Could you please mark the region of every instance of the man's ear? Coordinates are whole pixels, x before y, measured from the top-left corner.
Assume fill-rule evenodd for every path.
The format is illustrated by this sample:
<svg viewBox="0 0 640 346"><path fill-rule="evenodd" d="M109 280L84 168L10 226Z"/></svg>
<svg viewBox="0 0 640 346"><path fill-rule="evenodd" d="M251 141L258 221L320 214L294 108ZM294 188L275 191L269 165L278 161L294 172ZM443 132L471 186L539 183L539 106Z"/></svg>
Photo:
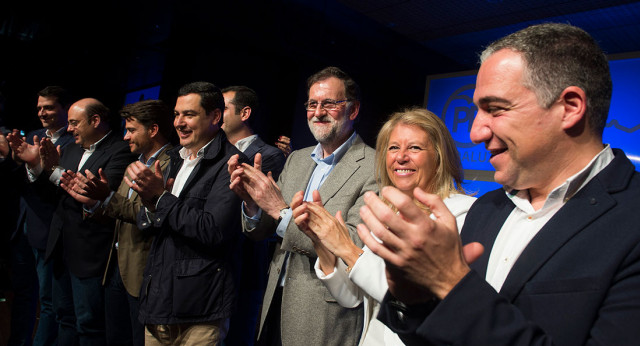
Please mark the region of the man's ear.
<svg viewBox="0 0 640 346"><path fill-rule="evenodd" d="M93 128L97 128L100 126L102 118L97 114L92 114L94 115L89 116L89 122Z"/></svg>
<svg viewBox="0 0 640 346"><path fill-rule="evenodd" d="M211 112L209 114L213 116L212 123L214 125L219 125L219 123L222 117L222 112L218 107Z"/></svg>
<svg viewBox="0 0 640 346"><path fill-rule="evenodd" d="M585 115L587 107L587 99L586 94L583 89L576 86L570 86L565 88L561 94L559 100L560 101L564 111L562 119L562 128L566 131L574 129L581 124L582 127L586 122Z"/></svg>
<svg viewBox="0 0 640 346"><path fill-rule="evenodd" d="M352 103L349 109L349 118L352 122L353 121L357 118L358 112L359 114L360 102L358 101L353 101L350 103Z"/></svg>
<svg viewBox="0 0 640 346"><path fill-rule="evenodd" d="M159 128L158 124L152 124L152 125L148 127L149 134L150 138L154 138L159 132Z"/></svg>
<svg viewBox="0 0 640 346"><path fill-rule="evenodd" d="M240 113L241 121L245 122L246 121L250 118L251 113L251 109L249 106L245 106L241 111Z"/></svg>

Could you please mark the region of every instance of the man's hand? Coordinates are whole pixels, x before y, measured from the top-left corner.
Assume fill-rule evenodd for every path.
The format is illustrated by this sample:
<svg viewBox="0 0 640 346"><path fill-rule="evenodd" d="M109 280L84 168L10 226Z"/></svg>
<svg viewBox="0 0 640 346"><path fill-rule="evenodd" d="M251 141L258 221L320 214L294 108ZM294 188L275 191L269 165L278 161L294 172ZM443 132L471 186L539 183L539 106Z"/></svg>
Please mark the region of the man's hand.
<svg viewBox="0 0 640 346"><path fill-rule="evenodd" d="M39 141L37 136L33 136L34 144L32 145L27 143L25 138L20 136L18 130L14 130L13 132L7 135L7 139L10 146L13 152L13 159L17 162L21 163L26 162L30 167L34 167L40 163L39 145Z"/></svg>
<svg viewBox="0 0 640 346"><path fill-rule="evenodd" d="M41 164L44 172L48 172L58 165L61 154L61 150L60 146L55 146L49 138L43 138L39 143L39 151L41 160ZM35 137L34 142L35 144Z"/></svg>
<svg viewBox="0 0 640 346"><path fill-rule="evenodd" d="M169 188L170 182L167 182L167 187L164 183L159 161L155 161L155 172L154 172L139 161L135 161L127 167L127 172L130 178L130 179L125 176L124 179L127 185L138 193L145 207L150 210L155 210L155 203L160 196L164 193L165 189Z"/></svg>
<svg viewBox="0 0 640 346"><path fill-rule="evenodd" d="M60 187L64 190L73 198L77 201L90 207L95 206L98 202L98 200L92 199L84 195L84 190L78 187L76 183L77 182L76 177L81 175L68 170L63 172L60 178Z"/></svg>
<svg viewBox="0 0 640 346"><path fill-rule="evenodd" d="M253 166L245 163L238 165L237 157L232 157L228 162L228 168L231 175L231 179L230 188L244 200L245 204L245 211L250 216L255 215L258 207L275 219L279 219L279 211L284 208L288 207L282 195L279 187L273 178L270 171L266 176L261 170L261 154L256 154Z"/></svg>
<svg viewBox="0 0 640 346"><path fill-rule="evenodd" d="M418 188L414 189L414 197L428 207L435 217L435 221L414 204L413 200L393 187L382 188L383 197L398 209L398 215L371 191L365 194L365 205L359 210L364 224L358 225L358 233L365 244L375 253L384 259L387 265L387 277L390 292L398 299L406 303L415 303L427 301L433 296L443 299L450 291L469 271L466 259L475 260L482 252L481 246L475 244L467 247L465 256L457 230L456 220L437 195L428 194ZM381 243L374 239L371 233L382 241Z"/></svg>
<svg viewBox="0 0 640 346"><path fill-rule="evenodd" d="M302 191L298 192L294 197L291 204L292 208L296 206L293 212L296 223L303 232L315 242L319 242L329 251L336 256L340 257L350 267L354 265L359 256L363 251L351 240L348 229L339 210L334 218L324 207L321 200L319 192L316 190L312 192L313 196L313 202L301 203L299 201L303 195Z"/></svg>
<svg viewBox="0 0 640 346"><path fill-rule="evenodd" d="M275 143L276 147L282 151L286 157L290 154L292 150L291 145L291 141L289 137L285 136L279 136L277 141Z"/></svg>
<svg viewBox="0 0 640 346"><path fill-rule="evenodd" d="M85 176L79 173L76 175L75 182L79 192L81 191L81 193L89 198L100 201L104 201L111 193L111 190L108 184L108 180L103 171L101 167L98 171L99 176L96 176L88 170L85 170Z"/></svg>
<svg viewBox="0 0 640 346"><path fill-rule="evenodd" d="M252 216L257 212L258 207L246 190L242 181L242 176L244 171L242 167L239 163L239 154L231 156L227 163L228 165L228 170L230 177L230 189L240 197L245 202L245 212ZM254 167L261 167L261 154L257 153L254 159Z"/></svg>
<svg viewBox="0 0 640 346"><path fill-rule="evenodd" d="M323 210L327 215L332 216L323 208L318 190L313 191L313 202L304 202L304 192L300 191L295 194L292 200L291 205L293 212L294 221L298 227L300 229L311 239L317 256L318 256L320 269L327 275L332 273L335 267L336 260L336 256L324 245L322 241L310 227L317 227L313 221L309 222L310 218L310 214L307 207L312 206ZM340 211L337 212L341 220ZM313 218L317 217L314 213Z"/></svg>

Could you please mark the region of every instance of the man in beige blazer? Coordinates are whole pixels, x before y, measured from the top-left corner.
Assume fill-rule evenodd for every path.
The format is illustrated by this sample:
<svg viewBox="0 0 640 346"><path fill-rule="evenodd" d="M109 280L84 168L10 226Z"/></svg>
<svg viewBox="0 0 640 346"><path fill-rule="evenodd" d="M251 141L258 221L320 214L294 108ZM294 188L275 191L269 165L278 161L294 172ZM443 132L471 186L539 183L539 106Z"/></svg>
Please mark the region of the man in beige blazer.
<svg viewBox="0 0 640 346"><path fill-rule="evenodd" d="M116 219L112 245L103 279L105 290L106 332L108 344L123 344L144 345L144 326L138 320L138 300L143 274L152 240L152 236L139 230L136 225L136 218L142 204L137 192L130 188L123 179L116 192L109 191L106 178L91 175L84 177L77 173L73 182L66 176L68 192L85 206L85 217L100 218L108 217ZM166 152L173 147L169 141L173 136L173 129L171 123L173 112L164 102L157 100L148 100L126 105L119 113L125 121L126 132L124 138L129 144L132 153L140 154L139 160L154 170L159 169L163 170L168 166L169 158Z"/></svg>
<svg viewBox="0 0 640 346"><path fill-rule="evenodd" d="M260 172L260 159L256 159L253 166L245 164L239 165L233 156L228 162L231 175L231 187L243 200L243 231L249 238L258 240L275 234L280 244L276 248L269 269L269 278L264 297L257 344L276 345L357 345L362 328L362 306L351 309L341 307L317 278L313 267L317 257L312 242L295 224L289 204L295 193L303 190L306 202L312 200L313 191L318 190L323 204L328 211L333 214L340 210L349 229L351 238L358 244L362 244L356 232L356 225L360 223L359 209L363 204L363 196L366 191L377 191L374 175L374 163L375 151L364 143L354 130L353 125L359 111L359 90L357 85L346 73L335 67L327 67L310 77L307 82L309 88L308 99L305 105L309 127L319 145L292 152L277 182Z"/></svg>

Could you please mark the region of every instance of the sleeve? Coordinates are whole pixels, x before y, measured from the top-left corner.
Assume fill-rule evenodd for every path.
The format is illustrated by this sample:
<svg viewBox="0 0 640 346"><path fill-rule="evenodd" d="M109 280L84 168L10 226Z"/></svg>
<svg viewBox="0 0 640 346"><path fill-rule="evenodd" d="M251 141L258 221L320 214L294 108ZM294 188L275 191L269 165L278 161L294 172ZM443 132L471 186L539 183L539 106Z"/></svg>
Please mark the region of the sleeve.
<svg viewBox="0 0 640 346"><path fill-rule="evenodd" d="M119 145L118 151L110 158L105 167L102 167L104 173L108 180L108 183L111 190L116 191L118 187L121 183L127 166L136 159L136 156L130 152L128 145L123 141L124 145ZM91 172L95 175L98 174L97 170L96 172Z"/></svg>
<svg viewBox="0 0 640 346"><path fill-rule="evenodd" d="M332 273L325 275L319 266L319 259L317 259L314 266L316 275L327 288L331 294L341 306L348 308L355 308L363 301L362 290L350 280L346 272L346 266L342 261L338 259Z"/></svg>
<svg viewBox="0 0 640 346"><path fill-rule="evenodd" d="M359 212L360 208L364 205L364 194L368 191L379 192L375 181L374 168L374 159L375 151L371 149L367 151L364 159L356 165L352 164L341 167L339 174L344 174L346 170L351 174L348 178L340 182L338 192L331 198L327 200L323 198L326 210L334 216L339 209L341 211L346 225L349 231L350 237L357 246L362 247L363 244L357 233L356 226L362 222ZM283 250L296 252L307 256L313 259L316 258L315 250L312 242L304 233L300 232L295 222L291 221L289 225L281 246ZM338 173L338 165L330 174ZM325 184L329 184L330 175ZM321 195L324 186L320 189Z"/></svg>
<svg viewBox="0 0 640 346"><path fill-rule="evenodd" d="M525 316L521 310L522 306L516 306L499 294L476 272L471 270L441 302L415 307L403 307L395 302L389 293L384 299L378 318L404 340L419 341L423 344L496 345L552 345L556 343L564 344L568 341L566 335L556 335L556 340L542 329L539 324ZM579 309L569 311L556 309L551 299L543 308L545 314L566 315L563 320L571 322L572 328L563 328L563 332L573 336L568 338L582 345L626 345L635 344L640 338L640 330L636 327L640 316L640 245L636 245L631 255L621 264L620 268L608 287L608 283L599 283L603 286L604 298L591 300L585 298L587 294L571 298L584 300ZM575 328L577 321L581 321L582 328Z"/></svg>
<svg viewBox="0 0 640 346"><path fill-rule="evenodd" d="M196 241L208 247L214 248L224 243L235 236L239 226L240 218L238 214L239 197L228 187L230 177L226 167L226 157L224 163L220 160L216 166L200 167L200 171L206 170L208 174L212 174L211 185L207 187L208 182L203 179L197 182L187 191L182 192L183 197L179 198L169 193L165 193L159 200L152 219L148 223L147 214L143 208L138 214L138 229L145 230L152 226L169 230Z"/></svg>
<svg viewBox="0 0 640 346"><path fill-rule="evenodd" d="M372 252L366 245L363 249L364 251L361 256L357 260L349 274L349 278L353 283L361 288L368 295L378 302L382 301L388 289L388 284L386 279L385 264L383 259Z"/></svg>
<svg viewBox="0 0 640 346"><path fill-rule="evenodd" d="M142 203L139 199L133 200L116 192L112 194L108 204L107 202L103 209L103 214L113 218L119 219L125 222L136 224L137 216L142 208ZM126 184L123 180L120 184Z"/></svg>
<svg viewBox="0 0 640 346"><path fill-rule="evenodd" d="M257 221L243 216L242 221L243 234L255 241L261 241L271 236L275 232L278 225L277 221L267 214L260 211L261 215ZM286 161L276 182L281 189L288 180L288 172L296 159L293 158L300 152L293 152ZM288 223L295 226L295 222ZM242 215L245 214L241 211Z"/></svg>

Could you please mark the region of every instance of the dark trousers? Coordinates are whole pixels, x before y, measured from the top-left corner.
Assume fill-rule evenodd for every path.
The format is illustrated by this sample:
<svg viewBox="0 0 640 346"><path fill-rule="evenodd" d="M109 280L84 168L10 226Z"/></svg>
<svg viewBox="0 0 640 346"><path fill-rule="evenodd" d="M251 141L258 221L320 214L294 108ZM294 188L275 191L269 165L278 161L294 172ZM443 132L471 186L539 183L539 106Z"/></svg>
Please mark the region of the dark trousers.
<svg viewBox="0 0 640 346"><path fill-rule="evenodd" d="M225 346L254 346L256 335L256 326L258 322L258 318L262 300L264 294L264 290L244 290L241 288L238 294L238 302L236 312L231 318L229 332L224 341Z"/></svg>
<svg viewBox="0 0 640 346"><path fill-rule="evenodd" d="M56 345L57 341L58 325L53 308L52 286L53 282L53 266L51 262L45 264L45 250L35 249L34 247L33 251L35 258L36 269L39 285L40 312L38 325L33 344L36 346L47 346Z"/></svg>
<svg viewBox="0 0 640 346"><path fill-rule="evenodd" d="M256 343L259 346L282 346L281 333L281 315L282 293L282 287L278 286L276 289L268 311L260 337Z"/></svg>
<svg viewBox="0 0 640 346"><path fill-rule="evenodd" d="M110 265L105 291L106 333L108 345L116 346L127 345L144 346L145 335L144 334L144 325L140 323L138 319L139 307L139 299L129 294L124 285L117 262L117 258L113 258Z"/></svg>
<svg viewBox="0 0 640 346"><path fill-rule="evenodd" d="M37 307L38 295L38 278L37 278L35 261L32 248L28 243L26 235L22 232L18 230L10 244L10 264L12 289L14 293L13 302L11 308L11 321L10 336L7 345L31 345Z"/></svg>
<svg viewBox="0 0 640 346"><path fill-rule="evenodd" d="M53 303L59 325L58 340L59 345L101 346L106 344L105 331L105 312L104 289L102 285L102 277L79 278L68 271L67 267L62 263L62 259L55 258L55 264L56 268L53 283Z"/></svg>

